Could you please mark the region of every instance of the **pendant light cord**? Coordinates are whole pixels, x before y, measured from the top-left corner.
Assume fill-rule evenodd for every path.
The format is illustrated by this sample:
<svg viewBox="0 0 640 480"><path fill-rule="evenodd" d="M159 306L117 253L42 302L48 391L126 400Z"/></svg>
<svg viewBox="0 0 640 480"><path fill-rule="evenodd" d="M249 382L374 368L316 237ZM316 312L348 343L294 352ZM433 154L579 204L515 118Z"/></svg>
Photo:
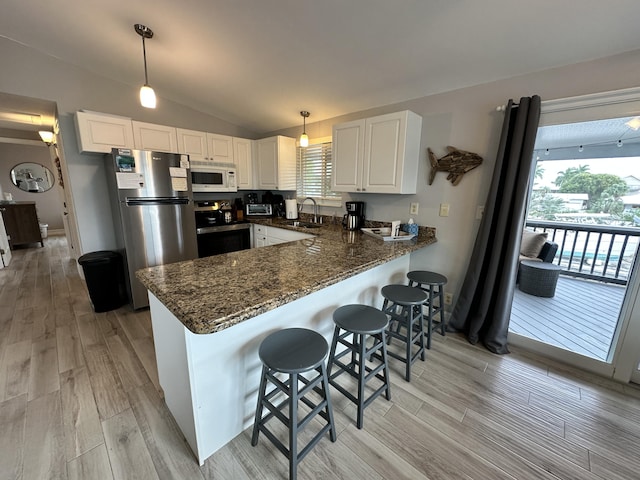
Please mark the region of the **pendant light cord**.
<svg viewBox="0 0 640 480"><path fill-rule="evenodd" d="M143 53L144 68L145 80L145 85L148 85L147 63L146 58L146 56L145 35L142 35Z"/></svg>

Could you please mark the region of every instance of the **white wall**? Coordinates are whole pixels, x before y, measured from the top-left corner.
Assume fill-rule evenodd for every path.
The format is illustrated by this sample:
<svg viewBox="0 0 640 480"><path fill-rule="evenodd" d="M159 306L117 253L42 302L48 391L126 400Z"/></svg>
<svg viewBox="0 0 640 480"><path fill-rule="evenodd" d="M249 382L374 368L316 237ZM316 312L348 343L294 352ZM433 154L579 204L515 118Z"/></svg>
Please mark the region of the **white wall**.
<svg viewBox="0 0 640 480"><path fill-rule="evenodd" d="M457 296L463 280L479 224L475 218L476 206L484 204L491 179L504 114L496 112L496 106L506 104L510 97L517 101L520 97L538 94L543 100L548 100L635 87L640 77L640 50L595 61L540 72L455 91L412 100L313 123L307 123L306 131L310 138L330 137L333 124L385 113L409 109L423 117L420 165L418 175L418 192L414 195L344 194L342 200L361 200L366 202L367 219L382 221L408 220L410 202L419 202L419 214L413 216L416 223L436 227L438 242L412 257L412 269L434 269L449 278L448 290ZM446 173L438 173L432 185L428 185L429 168L425 149L430 148L439 156L444 155L447 144L480 154L484 159L483 164L465 175L459 185L454 187L446 179ZM269 133L299 136L302 131L300 126ZM450 203L450 216L438 217L440 203ZM331 212L326 208L323 213Z"/></svg>
<svg viewBox="0 0 640 480"><path fill-rule="evenodd" d="M19 163L27 162L40 164L46 166L54 175L54 179L57 179L48 150L44 147L44 143L40 146L0 143L0 188L2 192L11 193L14 201L28 201L35 202L38 216L40 223L48 224L50 230L63 230L62 213L62 201L56 186L45 192L34 193L21 190L12 183L10 176L11 169Z"/></svg>

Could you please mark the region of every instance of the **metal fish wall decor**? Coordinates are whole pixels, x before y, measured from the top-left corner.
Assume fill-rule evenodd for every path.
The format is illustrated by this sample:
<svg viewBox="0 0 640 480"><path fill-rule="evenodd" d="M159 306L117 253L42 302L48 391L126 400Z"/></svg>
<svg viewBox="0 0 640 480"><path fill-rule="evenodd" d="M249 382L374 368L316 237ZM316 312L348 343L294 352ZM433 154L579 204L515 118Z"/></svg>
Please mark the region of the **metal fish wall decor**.
<svg viewBox="0 0 640 480"><path fill-rule="evenodd" d="M442 171L449 172L447 179L451 181L454 186L458 184L465 173L479 166L482 162L483 158L477 154L461 150L451 146L446 146L448 153L441 158L437 158L430 148L427 149L429 158L431 165L431 169L429 177L429 185L431 185L438 171Z"/></svg>

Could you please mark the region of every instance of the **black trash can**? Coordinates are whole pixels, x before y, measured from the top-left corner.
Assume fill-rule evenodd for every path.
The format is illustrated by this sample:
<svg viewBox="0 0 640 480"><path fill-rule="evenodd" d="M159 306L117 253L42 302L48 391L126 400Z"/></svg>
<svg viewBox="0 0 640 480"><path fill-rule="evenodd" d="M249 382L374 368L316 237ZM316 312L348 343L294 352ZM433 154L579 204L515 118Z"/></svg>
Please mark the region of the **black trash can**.
<svg viewBox="0 0 640 480"><path fill-rule="evenodd" d="M90 298L93 304L94 311L98 313L113 310L118 308L127 302L124 277L123 262L122 256L118 252L110 251L98 251L83 255L78 258L78 263L82 266Z"/></svg>

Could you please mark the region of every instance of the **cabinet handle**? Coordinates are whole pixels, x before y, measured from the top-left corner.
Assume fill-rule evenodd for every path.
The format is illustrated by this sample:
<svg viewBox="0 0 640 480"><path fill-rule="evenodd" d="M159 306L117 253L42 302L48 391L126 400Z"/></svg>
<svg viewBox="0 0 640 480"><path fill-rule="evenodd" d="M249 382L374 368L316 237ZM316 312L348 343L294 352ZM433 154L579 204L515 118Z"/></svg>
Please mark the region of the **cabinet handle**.
<svg viewBox="0 0 640 480"><path fill-rule="evenodd" d="M364 188L362 188L362 191L366 191L366 189Z"/></svg>

